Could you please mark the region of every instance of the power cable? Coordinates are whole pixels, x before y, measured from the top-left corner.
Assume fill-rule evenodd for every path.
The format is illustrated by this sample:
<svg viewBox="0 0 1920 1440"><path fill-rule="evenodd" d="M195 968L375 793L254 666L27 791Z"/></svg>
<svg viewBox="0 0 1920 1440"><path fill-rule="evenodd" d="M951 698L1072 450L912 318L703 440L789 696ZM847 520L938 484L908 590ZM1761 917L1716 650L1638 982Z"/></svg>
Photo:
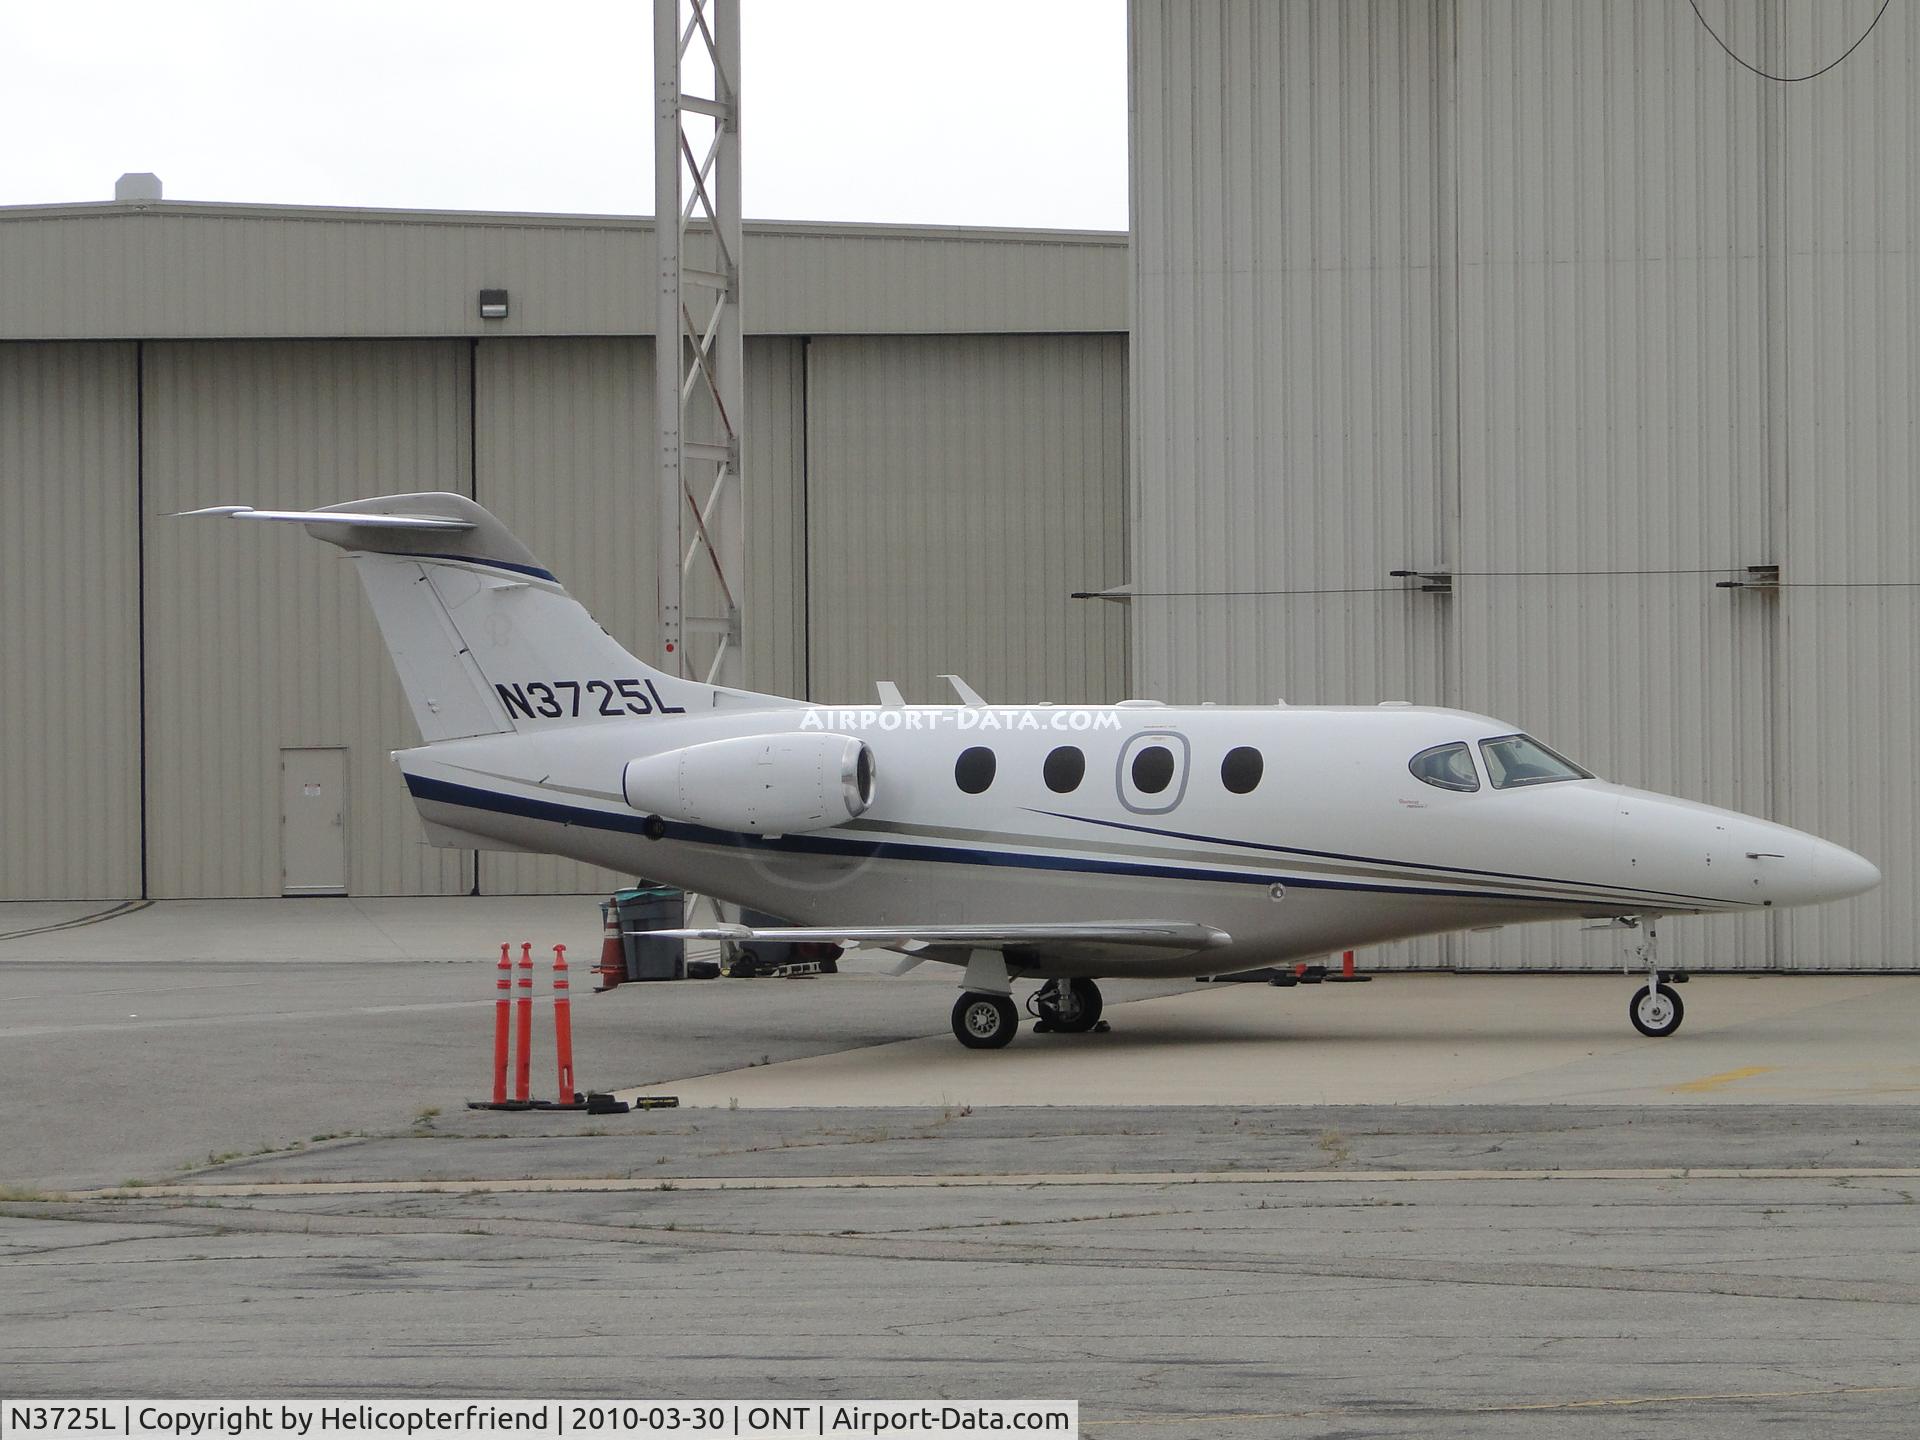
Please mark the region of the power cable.
<svg viewBox="0 0 1920 1440"><path fill-rule="evenodd" d="M1688 0L1699 23L1727 55L1738 64L1758 77L1772 82L1786 84L1800 83L1818 78L1830 72L1848 59L1866 40L1873 32L1891 4L1891 0L1883 0L1866 30L1837 58L1819 70L1796 76L1776 75L1760 69L1741 56L1715 31L1702 12L1698 0Z"/></svg>

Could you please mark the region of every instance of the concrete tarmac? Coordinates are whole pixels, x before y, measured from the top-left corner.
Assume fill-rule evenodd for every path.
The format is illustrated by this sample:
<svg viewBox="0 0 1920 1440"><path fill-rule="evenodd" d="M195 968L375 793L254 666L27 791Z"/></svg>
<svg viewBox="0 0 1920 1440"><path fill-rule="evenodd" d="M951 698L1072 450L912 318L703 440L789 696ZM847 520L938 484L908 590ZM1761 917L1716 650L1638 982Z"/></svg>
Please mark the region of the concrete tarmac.
<svg viewBox="0 0 1920 1440"><path fill-rule="evenodd" d="M1246 984L1207 984L1116 1010L1112 1035L1022 1035L1003 1052L968 1052L946 1036L818 1056L750 1072L719 1074L676 1083L683 1105L863 1106L882 1096L896 1104L984 1106L1033 1103L1147 1105L1396 1104L1911 1104L1920 1097L1920 976L1698 976L1680 990L1688 1008L1679 1033L1650 1041L1631 1028L1626 1008L1639 982L1616 976L1516 976L1388 975L1366 985L1271 987Z"/></svg>
<svg viewBox="0 0 1920 1440"><path fill-rule="evenodd" d="M504 935L598 950L591 902L354 902L164 907L0 941L0 1381L6 1395L169 1397L499 1395L720 1398L1077 1397L1088 1436L1387 1436L1912 1434L1920 1373L1920 1167L1911 1048L1920 980L1696 977L1680 1035L1647 1042L1627 1027L1624 978L1391 977L1356 987L1110 986L1112 1035L1022 1036L1006 1052L963 1052L945 1031L954 976L930 966L895 980L864 956L834 979L624 987L575 1006L583 1082L677 1091L687 1108L602 1117L467 1111L461 1101L484 1088L491 1022L488 947Z"/></svg>

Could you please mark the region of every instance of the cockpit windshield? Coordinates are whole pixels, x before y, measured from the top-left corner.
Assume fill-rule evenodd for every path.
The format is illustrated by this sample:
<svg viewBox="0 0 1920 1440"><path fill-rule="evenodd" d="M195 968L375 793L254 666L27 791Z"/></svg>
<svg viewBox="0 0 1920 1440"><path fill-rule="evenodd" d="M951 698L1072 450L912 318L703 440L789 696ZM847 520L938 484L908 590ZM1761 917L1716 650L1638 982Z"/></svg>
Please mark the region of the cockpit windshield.
<svg viewBox="0 0 1920 1440"><path fill-rule="evenodd" d="M1525 734L1515 734L1480 741L1480 747L1492 785L1496 790L1573 780L1594 778L1591 773L1567 760Z"/></svg>
<svg viewBox="0 0 1920 1440"><path fill-rule="evenodd" d="M1481 783L1468 745L1463 742L1453 742L1419 752L1409 762L1409 771L1424 783L1437 788L1463 792L1478 791Z"/></svg>

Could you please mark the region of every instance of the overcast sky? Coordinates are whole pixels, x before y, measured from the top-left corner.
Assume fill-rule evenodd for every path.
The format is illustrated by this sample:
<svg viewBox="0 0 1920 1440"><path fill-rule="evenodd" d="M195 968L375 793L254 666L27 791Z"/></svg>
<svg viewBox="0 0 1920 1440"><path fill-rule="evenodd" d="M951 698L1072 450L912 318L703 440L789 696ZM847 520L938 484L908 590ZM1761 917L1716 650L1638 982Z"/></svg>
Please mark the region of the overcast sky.
<svg viewBox="0 0 1920 1440"><path fill-rule="evenodd" d="M505 4L494 0L311 0L297 5L255 0L0 0L0 205L106 199L122 171L155 171L172 199L372 206L643 214L651 212L651 0ZM1121 229L1127 225L1125 0L743 0L744 202L748 217Z"/></svg>

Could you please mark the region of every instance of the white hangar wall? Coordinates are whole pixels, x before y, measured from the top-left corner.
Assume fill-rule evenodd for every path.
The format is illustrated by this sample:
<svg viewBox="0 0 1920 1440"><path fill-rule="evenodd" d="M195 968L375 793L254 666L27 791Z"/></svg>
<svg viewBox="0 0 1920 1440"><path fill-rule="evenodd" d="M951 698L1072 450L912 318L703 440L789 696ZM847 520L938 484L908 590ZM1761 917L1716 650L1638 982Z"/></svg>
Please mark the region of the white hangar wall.
<svg viewBox="0 0 1920 1440"><path fill-rule="evenodd" d="M0 899L243 896L281 894L281 750L308 747L345 750L348 890L355 895L602 892L625 879L562 860L430 848L387 753L418 742L352 567L297 531L172 520L171 512L226 501L300 508L362 494L440 488L476 496L523 537L613 634L644 655L654 632L653 342L636 315L596 321L629 333L534 334L547 301L584 324L596 285L653 273L645 224L97 205L0 214L0 767L0 805L11 839L0 851ZM1125 614L1065 597L1125 578L1125 245L1116 237L763 226L756 239L764 321L818 326L815 332L747 337L747 683L787 693L866 700L877 677L933 699L938 671L958 670L999 697L1116 698L1126 693ZM509 267L519 333L479 332L437 281L475 256Z"/></svg>
<svg viewBox="0 0 1920 1440"><path fill-rule="evenodd" d="M1773 86L1733 66L1683 6L1648 0L1565 6L1526 0L1133 0L1134 408L1133 659L1141 692L1179 699L1446 703L1514 719L1611 778L1775 816L1863 850L1888 876L1876 894L1807 912L1671 924L1679 962L1754 967L1911 967L1920 893L1916 880L1920 535L1911 416L1920 397L1920 21L1896 6L1848 64L1810 85ZM1728 37L1770 68L1796 74L1832 59L1871 21L1877 1L1729 0ZM1555 967L1617 963L1618 941L1557 925L1401 946L1377 962ZM1425 593L1387 573L1402 567L1454 574L1452 595ZM1715 588L1762 563L1782 566L1779 591Z"/></svg>

